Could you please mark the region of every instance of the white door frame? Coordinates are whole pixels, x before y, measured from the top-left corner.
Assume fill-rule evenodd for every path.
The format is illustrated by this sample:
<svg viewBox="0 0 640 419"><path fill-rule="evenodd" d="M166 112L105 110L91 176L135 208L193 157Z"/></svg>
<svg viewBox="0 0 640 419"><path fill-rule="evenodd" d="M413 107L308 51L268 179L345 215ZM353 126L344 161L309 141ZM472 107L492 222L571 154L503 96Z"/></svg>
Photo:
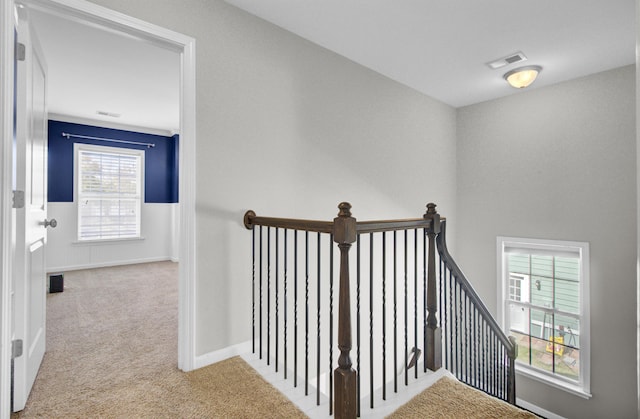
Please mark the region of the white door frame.
<svg viewBox="0 0 640 419"><path fill-rule="evenodd" d="M195 217L196 85L195 39L83 0L23 0L24 3L120 32L171 48L181 53L180 102L179 182L179 223L180 227L179 250L179 308L178 367L185 372L195 368L195 291L196 263L195 244L196 240ZM13 165L12 158L14 69L13 33L14 23L14 0L0 0L0 86L3 93L0 102L0 214L0 272L1 276L0 291L0 419L9 416L11 333L10 280L12 273L12 256L15 243L12 243L12 181Z"/></svg>

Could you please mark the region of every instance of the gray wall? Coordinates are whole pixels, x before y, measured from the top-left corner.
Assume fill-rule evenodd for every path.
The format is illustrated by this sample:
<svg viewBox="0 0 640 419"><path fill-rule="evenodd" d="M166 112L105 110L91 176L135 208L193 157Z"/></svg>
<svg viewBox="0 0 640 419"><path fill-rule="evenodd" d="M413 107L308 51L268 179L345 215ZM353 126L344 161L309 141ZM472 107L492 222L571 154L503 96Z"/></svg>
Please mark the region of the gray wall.
<svg viewBox="0 0 640 419"><path fill-rule="evenodd" d="M96 3L196 38L197 60L197 230L197 354L203 354L250 339L251 315L250 233L241 225L244 212L251 208L261 215L312 218L329 220L336 216L338 203L346 199L352 203L354 216L361 219L422 216L427 202L436 201L443 215L455 214L455 110L217 0L95 0Z"/></svg>
<svg viewBox="0 0 640 419"><path fill-rule="evenodd" d="M613 71L465 108L456 111L230 6L219 0L92 0L98 4L197 38L197 261L197 354L204 354L250 338L249 236L240 223L245 210L251 208L259 214L330 219L335 215L337 202L350 200L356 218L405 217L420 215L427 201L435 201L459 232L454 253L489 307L495 312L496 296L495 236L504 235L587 241L591 243L592 347L592 399L588 401L519 377L519 397L568 417L631 417L636 415L635 306L636 207L635 198L635 81L631 67ZM456 126L459 157L456 163ZM526 109L532 116L521 117Z"/></svg>
<svg viewBox="0 0 640 419"><path fill-rule="evenodd" d="M457 260L491 310L496 313L496 235L582 241L590 242L591 261L591 400L586 400L521 376L517 380L517 396L561 415L572 418L629 418L637 415L636 388L636 183L635 79L634 65L464 108L458 110L457 209Z"/></svg>
<svg viewBox="0 0 640 419"><path fill-rule="evenodd" d="M638 359L640 359L640 173L638 169L640 166L640 130L638 130L638 122L640 119L640 93L637 88L640 84L640 73L637 69L640 67L640 50L636 47L636 192L637 214L637 267L636 271L637 295L636 301L637 319L637 327L636 331L637 337L637 343ZM640 0L636 0L636 46L640 45ZM640 362L636 365L637 371L637 410L637 417L640 417Z"/></svg>

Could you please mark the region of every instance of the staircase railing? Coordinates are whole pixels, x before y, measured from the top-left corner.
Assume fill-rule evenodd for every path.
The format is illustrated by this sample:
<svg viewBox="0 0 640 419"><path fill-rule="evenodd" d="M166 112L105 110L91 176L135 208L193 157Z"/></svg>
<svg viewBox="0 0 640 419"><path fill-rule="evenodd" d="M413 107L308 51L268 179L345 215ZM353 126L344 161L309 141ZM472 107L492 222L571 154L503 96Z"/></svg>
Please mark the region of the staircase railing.
<svg viewBox="0 0 640 419"><path fill-rule="evenodd" d="M491 395L515 405L515 360L517 356L517 345L514 337L505 335L448 251L446 241L446 221L441 223L441 231L436 240L440 260L439 291L440 295L439 304L443 332L444 366L460 380Z"/></svg>
<svg viewBox="0 0 640 419"><path fill-rule="evenodd" d="M317 405L324 392L329 400L329 415L335 413L336 418L352 418L361 415L362 393L368 394L370 408L374 407L374 393L386 400L388 378L393 377L393 391L398 393L398 378L403 374L405 387L421 373L439 369L443 364L462 381L493 395L515 403L515 343L505 336L447 251L444 233L446 224L430 203L421 219L358 222L351 214L351 204L340 203L338 216L332 221L321 221L262 217L249 210L244 216L244 225L253 231L252 252L252 313L253 351L269 364L273 360L276 373L282 362L284 379L292 366L294 386L298 387L298 376L304 380L305 394L309 394L309 386L315 386ZM334 275L339 274L337 348L334 344ZM356 314L356 363L352 362L352 314ZM352 292L350 248L355 244L355 297ZM334 245L341 251L337 272L334 262ZM369 327L368 339L360 339L367 322ZM363 309L369 309L368 321L360 316ZM386 350L390 345L393 359L389 361ZM321 344L328 341L328 350L323 352ZM439 325L437 316L438 309L443 314ZM293 350L293 363L289 357L289 348ZM335 370L334 353L338 356ZM299 366L303 353L305 362Z"/></svg>

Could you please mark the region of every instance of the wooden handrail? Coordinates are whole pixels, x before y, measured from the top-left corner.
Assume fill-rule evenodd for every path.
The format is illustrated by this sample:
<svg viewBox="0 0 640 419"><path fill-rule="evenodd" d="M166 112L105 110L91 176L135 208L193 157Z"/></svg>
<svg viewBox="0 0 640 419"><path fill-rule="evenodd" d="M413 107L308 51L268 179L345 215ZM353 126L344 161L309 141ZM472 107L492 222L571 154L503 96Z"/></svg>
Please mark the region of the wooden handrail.
<svg viewBox="0 0 640 419"><path fill-rule="evenodd" d="M244 220L244 224L247 229L253 229L254 225L259 225L277 228L282 228L293 229L312 232L329 233L333 233L333 222L329 221L267 217L257 216L254 211L249 210L245 213ZM374 233L388 231L397 231L416 228L429 228L432 221L424 218L417 218L413 219L383 220L356 221L356 229L357 233ZM446 220L443 216L440 220Z"/></svg>
<svg viewBox="0 0 640 419"><path fill-rule="evenodd" d="M330 221L323 221L285 218L265 217L257 216L255 212L249 209L244 216L244 224L247 229L251 230L255 225L272 227L277 228L281 228L294 229L303 231L326 233L332 233L334 223Z"/></svg>

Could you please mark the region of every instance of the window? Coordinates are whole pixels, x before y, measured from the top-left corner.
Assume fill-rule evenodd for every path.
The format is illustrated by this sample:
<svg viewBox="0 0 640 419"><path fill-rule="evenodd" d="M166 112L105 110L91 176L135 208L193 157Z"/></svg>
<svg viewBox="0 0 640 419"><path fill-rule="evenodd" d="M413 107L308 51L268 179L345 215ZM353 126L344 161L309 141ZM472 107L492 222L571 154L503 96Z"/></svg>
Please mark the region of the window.
<svg viewBox="0 0 640 419"><path fill-rule="evenodd" d="M584 397L591 397L589 372L590 358L589 335L589 250L588 243L498 237L499 307L499 318L506 333L516 338L519 350L515 368L518 372Z"/></svg>
<svg viewBox="0 0 640 419"><path fill-rule="evenodd" d="M76 198L78 213L78 241L88 241L139 238L141 234L140 220L143 178L144 151L82 144L75 143L76 176Z"/></svg>

